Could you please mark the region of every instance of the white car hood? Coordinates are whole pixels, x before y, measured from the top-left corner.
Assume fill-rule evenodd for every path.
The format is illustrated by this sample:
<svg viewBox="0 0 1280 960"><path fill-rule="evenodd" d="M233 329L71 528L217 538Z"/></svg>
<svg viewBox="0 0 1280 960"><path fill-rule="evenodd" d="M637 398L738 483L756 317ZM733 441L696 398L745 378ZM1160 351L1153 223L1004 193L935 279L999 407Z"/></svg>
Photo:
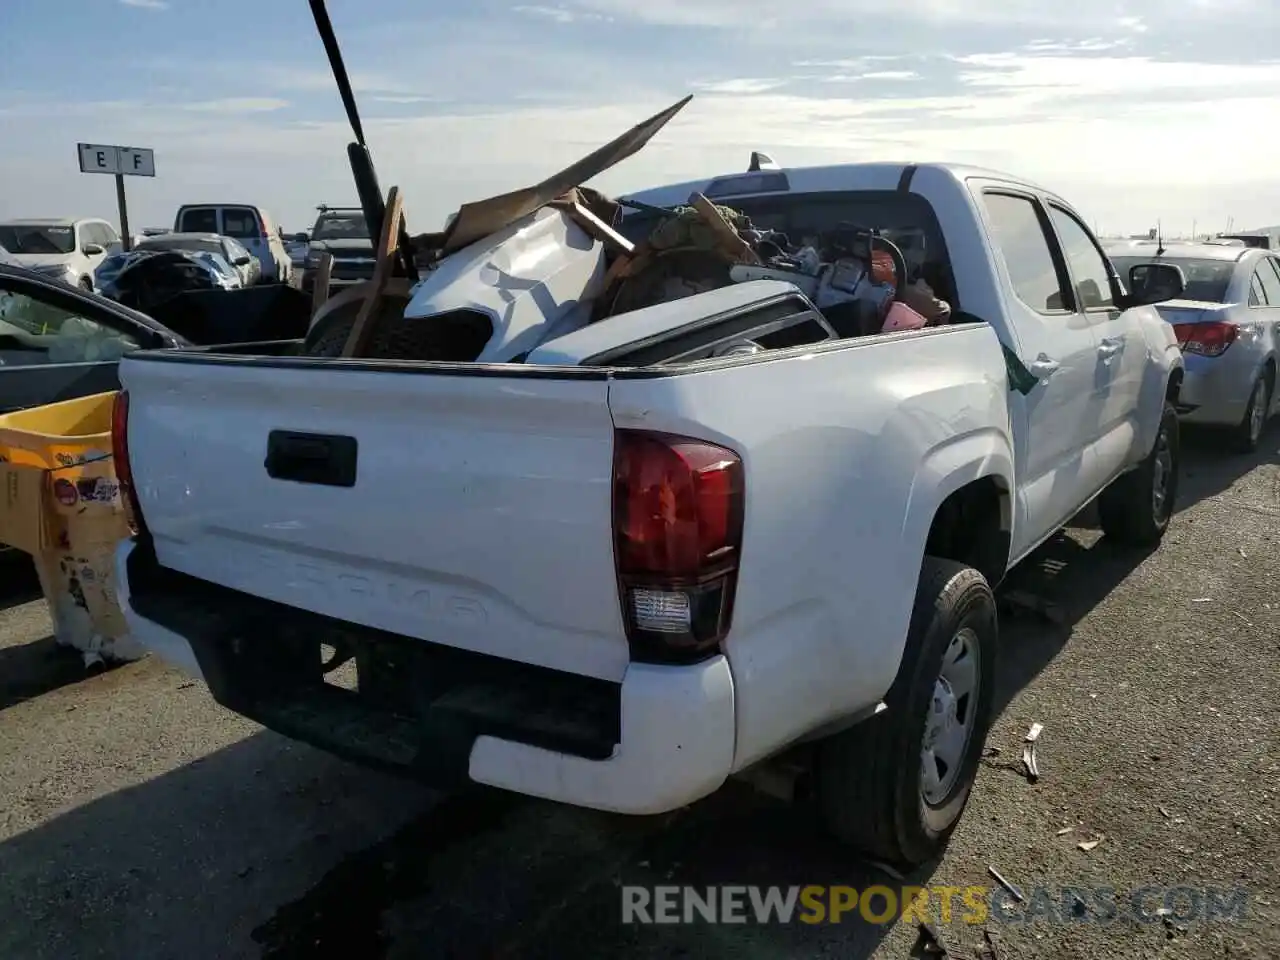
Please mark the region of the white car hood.
<svg viewBox="0 0 1280 960"><path fill-rule="evenodd" d="M12 254L21 266L31 269L36 269L70 265L73 254L33 254L19 253Z"/></svg>

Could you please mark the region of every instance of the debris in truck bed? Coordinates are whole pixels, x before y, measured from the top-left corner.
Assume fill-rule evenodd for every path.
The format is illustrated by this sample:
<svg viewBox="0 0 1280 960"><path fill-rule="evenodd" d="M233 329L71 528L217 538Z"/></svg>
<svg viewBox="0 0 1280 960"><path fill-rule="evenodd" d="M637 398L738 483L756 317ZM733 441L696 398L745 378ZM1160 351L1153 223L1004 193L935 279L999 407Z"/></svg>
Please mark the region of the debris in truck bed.
<svg viewBox="0 0 1280 960"><path fill-rule="evenodd" d="M739 282L774 279L792 283L816 305L839 335L846 337L915 329L950 321L951 309L919 274L924 264L924 237L914 230L895 233L909 243L916 262L910 262L888 233L845 222L797 247L782 232L758 230L746 215L731 207L716 204L695 192L687 205L668 210L644 207L659 217L655 226L623 264L615 261L608 273L607 291L595 313L595 321Z"/></svg>

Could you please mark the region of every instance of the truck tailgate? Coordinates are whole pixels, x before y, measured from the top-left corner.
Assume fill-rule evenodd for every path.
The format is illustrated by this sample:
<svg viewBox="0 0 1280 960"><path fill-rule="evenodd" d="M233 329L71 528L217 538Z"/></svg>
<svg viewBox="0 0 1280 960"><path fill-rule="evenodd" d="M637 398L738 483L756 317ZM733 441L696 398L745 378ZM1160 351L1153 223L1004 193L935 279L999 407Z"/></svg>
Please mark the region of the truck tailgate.
<svg viewBox="0 0 1280 960"><path fill-rule="evenodd" d="M226 587L389 632L607 680L620 680L629 662L614 570L611 520L612 432L607 379L359 368L339 364L271 365L261 362L176 360L154 355L124 360L121 382L130 395L129 453L144 521L162 565Z"/></svg>

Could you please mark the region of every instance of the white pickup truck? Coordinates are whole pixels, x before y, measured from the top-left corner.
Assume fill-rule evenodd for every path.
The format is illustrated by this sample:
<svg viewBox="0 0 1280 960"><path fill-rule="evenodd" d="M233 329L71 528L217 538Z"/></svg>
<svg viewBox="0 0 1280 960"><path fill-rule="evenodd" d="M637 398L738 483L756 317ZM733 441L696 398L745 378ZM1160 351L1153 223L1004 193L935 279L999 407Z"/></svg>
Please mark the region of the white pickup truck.
<svg viewBox="0 0 1280 960"><path fill-rule="evenodd" d="M862 164L730 177L636 195L653 205L681 201L694 189L797 237L840 220L924 231L929 285L953 307L950 324L908 332L839 337L792 284L758 279L615 316L523 348L518 362L418 362L163 350L126 356L115 434L117 463L138 533L118 550L122 605L137 639L206 683L216 701L271 728L358 761L444 783L470 781L586 807L635 814L666 812L713 793L732 775L792 770L836 836L882 860L913 864L933 856L950 835L968 798L992 712L998 624L991 588L1099 493L1104 532L1119 543L1155 544L1171 519L1179 472L1175 401L1184 367L1171 327L1124 288L1079 214L1052 192L995 172L944 165ZM486 321L493 328L565 277L545 256L512 255L509 236L460 253L503 298ZM337 662L355 661L355 689L331 682ZM757 348L718 357L710 347L737 338ZM592 240L579 231L568 246L589 251ZM545 209L519 229L545 226Z"/></svg>

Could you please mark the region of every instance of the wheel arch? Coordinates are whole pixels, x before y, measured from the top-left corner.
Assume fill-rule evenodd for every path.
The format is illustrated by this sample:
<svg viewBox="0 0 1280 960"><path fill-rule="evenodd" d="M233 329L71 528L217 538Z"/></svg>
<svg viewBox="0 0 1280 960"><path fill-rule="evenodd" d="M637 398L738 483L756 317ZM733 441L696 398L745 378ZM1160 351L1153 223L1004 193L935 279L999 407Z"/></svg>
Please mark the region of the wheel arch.
<svg viewBox="0 0 1280 960"><path fill-rule="evenodd" d="M921 545L921 558L930 555L976 567L993 587L1003 579L1009 560L1014 523L1014 476L1013 455L1008 436L991 428L957 437L933 449L921 464L912 486L904 527L904 541Z"/></svg>

